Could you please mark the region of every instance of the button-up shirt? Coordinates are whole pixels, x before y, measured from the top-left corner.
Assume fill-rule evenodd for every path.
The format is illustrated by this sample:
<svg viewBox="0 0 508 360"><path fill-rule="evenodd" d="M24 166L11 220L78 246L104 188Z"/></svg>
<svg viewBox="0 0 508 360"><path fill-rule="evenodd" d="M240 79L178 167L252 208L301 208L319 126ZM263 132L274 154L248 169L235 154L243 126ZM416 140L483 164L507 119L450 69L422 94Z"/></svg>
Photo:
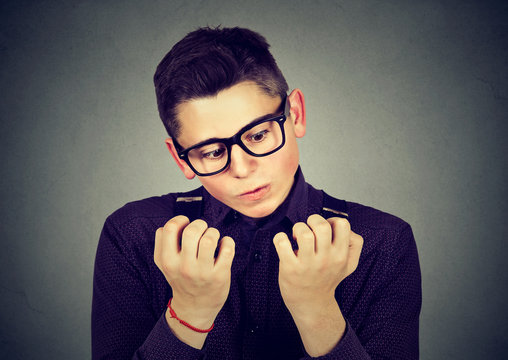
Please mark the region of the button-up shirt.
<svg viewBox="0 0 508 360"><path fill-rule="evenodd" d="M92 354L94 359L304 359L310 358L306 353L295 324L282 299L278 284L278 257L272 240L275 234L282 231L290 235L295 222L305 222L310 215L322 213L323 193L305 182L303 175L299 168L291 192L281 206L270 216L260 221L247 218L218 201L203 189L203 218L209 226L217 228L222 236L231 236L237 245L231 271L231 286L227 301L215 320L215 327L208 335L203 349L198 350L178 340L165 321L166 304L172 295L171 288L153 261L155 231L174 216L176 194L172 193L127 204L108 217L101 234L96 255L92 312ZM341 282L335 292L336 299L346 320L346 330L342 338L332 351L318 359L418 359L418 323L421 304L421 278L416 246L410 226L401 219L366 206L347 202L351 230L363 236L364 242L359 264L355 272Z"/></svg>

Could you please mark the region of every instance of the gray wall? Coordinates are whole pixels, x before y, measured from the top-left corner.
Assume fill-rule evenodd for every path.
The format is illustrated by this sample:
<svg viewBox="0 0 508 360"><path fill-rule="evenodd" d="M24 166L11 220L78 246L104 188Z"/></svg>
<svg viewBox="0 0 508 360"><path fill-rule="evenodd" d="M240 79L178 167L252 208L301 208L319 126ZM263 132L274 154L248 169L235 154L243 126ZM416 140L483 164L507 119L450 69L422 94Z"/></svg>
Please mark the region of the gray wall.
<svg viewBox="0 0 508 360"><path fill-rule="evenodd" d="M106 216L128 201L195 187L199 183L185 180L164 148L165 134L156 109L152 78L157 63L175 42L199 25L248 26L267 37L291 88L300 87L307 97L308 133L301 141L301 164L308 181L339 197L373 206L402 217L412 225L420 254L424 293L420 335L422 359L496 359L508 351L506 250L507 179L508 49L507 4L481 1L215 1L47 1L3 1L0 7L1 159L0 357L11 359L86 359L90 357L90 313L93 265L98 236Z"/></svg>

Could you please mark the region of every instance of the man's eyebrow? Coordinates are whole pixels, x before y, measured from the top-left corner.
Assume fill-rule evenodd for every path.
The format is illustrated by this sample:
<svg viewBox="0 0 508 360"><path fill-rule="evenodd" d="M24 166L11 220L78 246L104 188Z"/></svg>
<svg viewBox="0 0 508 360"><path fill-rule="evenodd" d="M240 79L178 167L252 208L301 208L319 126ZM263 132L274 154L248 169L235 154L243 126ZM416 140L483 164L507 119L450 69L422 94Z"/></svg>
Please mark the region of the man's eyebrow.
<svg viewBox="0 0 508 360"><path fill-rule="evenodd" d="M277 110L276 112L263 115L254 119L244 126L240 131L245 128L256 122L280 116L279 112L281 111Z"/></svg>
<svg viewBox="0 0 508 360"><path fill-rule="evenodd" d="M254 119L247 124L238 131L235 134L235 135L243 131L254 123L260 121L280 116L279 111L280 113L280 109L279 108L276 112L263 115ZM212 137L214 138L209 138L202 141L192 146L193 147L215 142L219 142L222 140L227 139L229 138L222 138Z"/></svg>

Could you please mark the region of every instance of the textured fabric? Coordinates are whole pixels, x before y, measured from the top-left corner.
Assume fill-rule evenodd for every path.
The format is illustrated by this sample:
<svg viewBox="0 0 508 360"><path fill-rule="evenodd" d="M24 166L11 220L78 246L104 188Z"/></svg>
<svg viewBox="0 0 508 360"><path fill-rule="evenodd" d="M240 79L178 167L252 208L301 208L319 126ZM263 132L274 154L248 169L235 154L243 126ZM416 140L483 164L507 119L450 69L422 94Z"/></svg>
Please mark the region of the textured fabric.
<svg viewBox="0 0 508 360"><path fill-rule="evenodd" d="M288 199L272 217L254 231L245 224L245 219L204 191L203 218L209 225L217 228L223 236L228 235L236 240L237 248L232 267L231 289L227 300L215 321L215 327L209 334L202 350L195 349L179 341L169 329L164 314L172 290L153 261L155 231L173 217L176 193L130 203L113 213L106 221L99 241L95 264L92 312L92 359L307 359L298 331L282 299L278 285L278 259L272 240L276 232L283 231L290 235L294 222L305 221L310 214L321 213L323 194L305 182L301 173ZM358 269L340 284L336 291L336 298L347 323L346 332L332 352L318 359L418 359L418 323L421 304L421 280L416 246L410 226L399 218L359 204L348 202L349 219L353 231L363 236L364 243Z"/></svg>

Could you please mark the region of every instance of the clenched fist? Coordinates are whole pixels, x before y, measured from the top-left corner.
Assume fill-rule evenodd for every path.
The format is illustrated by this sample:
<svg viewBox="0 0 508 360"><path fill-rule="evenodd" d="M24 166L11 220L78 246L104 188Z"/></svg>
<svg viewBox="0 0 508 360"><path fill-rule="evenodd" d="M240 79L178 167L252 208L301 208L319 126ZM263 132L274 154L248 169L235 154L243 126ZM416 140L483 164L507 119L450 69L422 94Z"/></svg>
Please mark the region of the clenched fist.
<svg viewBox="0 0 508 360"><path fill-rule="evenodd" d="M163 228L157 229L155 238L154 261L165 277L172 289L173 294L172 307L179 318L198 328L209 328L228 297L231 278L231 267L235 250L235 243L231 237L222 237L217 258L214 257L220 237L219 231L214 228L209 228L206 222L202 220L195 220L191 224L186 216L176 216L168 221ZM201 341L194 342L191 338L200 338L204 341L205 335L194 333L172 320L167 313L168 324L176 335L182 340L195 347L202 347Z"/></svg>
<svg viewBox="0 0 508 360"><path fill-rule="evenodd" d="M335 289L341 281L352 273L357 267L364 239L359 235L351 231L349 223L346 219L334 217L327 220L316 214L308 218L307 223L296 223L293 227L293 238L297 241L299 250L295 253L292 249L289 239L285 233L278 233L274 238L274 243L280 260L279 275L279 284L284 301L289 308L296 306L300 303L309 305L313 303L316 298L327 296L334 296Z"/></svg>
<svg viewBox="0 0 508 360"><path fill-rule="evenodd" d="M339 340L345 330L345 322L334 296L336 288L341 281L352 273L357 268L364 238L350 230L350 223L346 219L334 217L327 220L316 214L309 217L306 224L301 222L293 225L293 237L298 245L298 251L293 251L290 241L285 233L276 234L273 241L280 260L279 267L279 285L283 299L292 316L298 328L306 349L309 354L313 356L323 355L332 348Z"/></svg>

